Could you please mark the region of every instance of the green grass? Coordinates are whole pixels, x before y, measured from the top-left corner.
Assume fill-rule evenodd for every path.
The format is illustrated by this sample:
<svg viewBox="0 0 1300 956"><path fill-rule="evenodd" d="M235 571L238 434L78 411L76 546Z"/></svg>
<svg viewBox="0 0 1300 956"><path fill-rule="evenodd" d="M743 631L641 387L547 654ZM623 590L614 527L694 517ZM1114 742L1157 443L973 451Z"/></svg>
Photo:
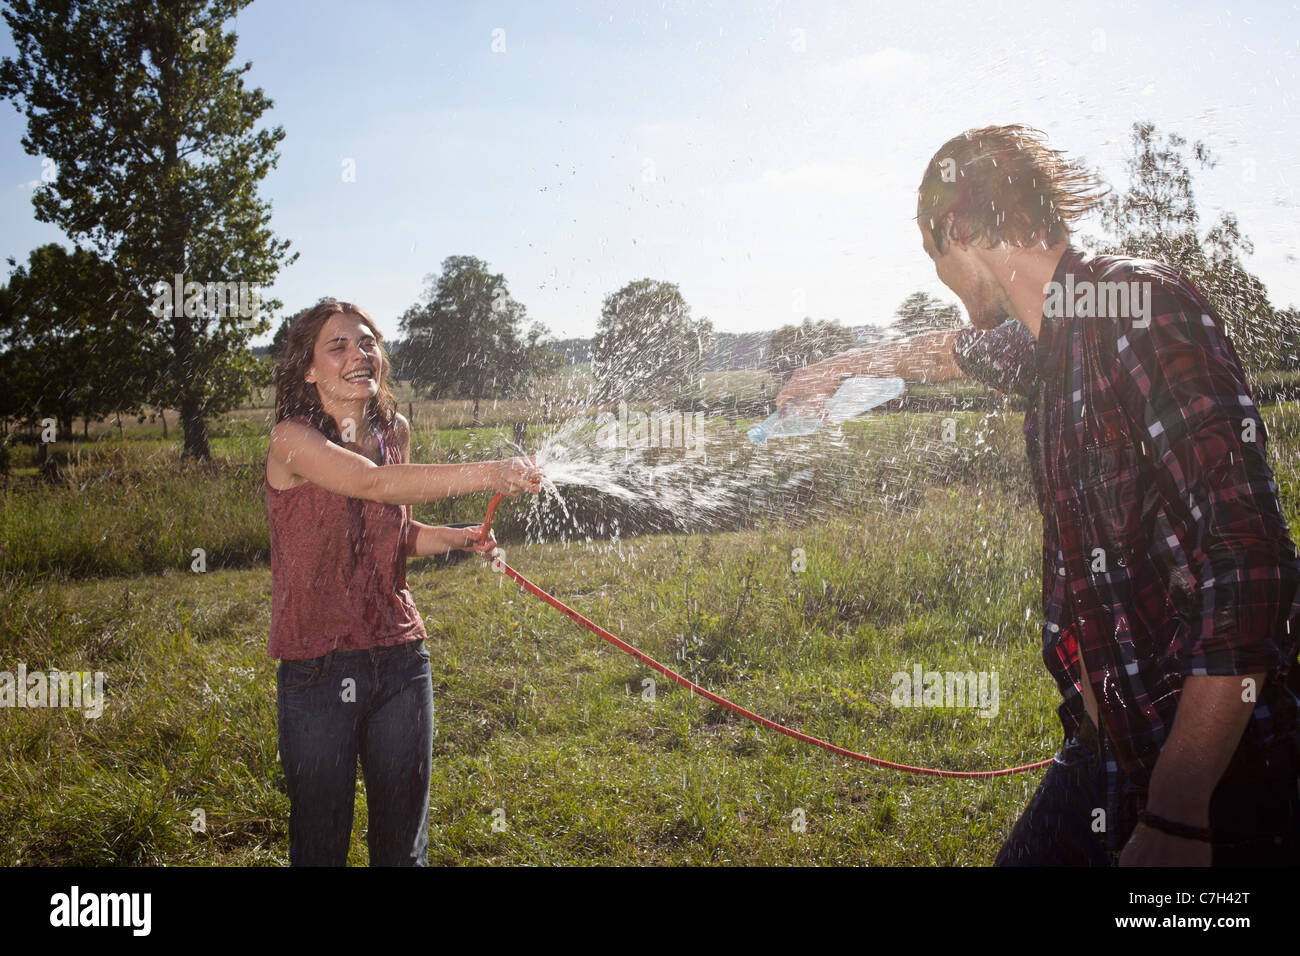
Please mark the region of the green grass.
<svg viewBox="0 0 1300 956"><path fill-rule="evenodd" d="M437 715L430 856L434 862L670 862L975 863L991 855L1030 781L923 781L855 765L749 725L657 675L656 702L641 700L642 680L654 672L590 635L475 561L445 571L412 572L411 584L430 631ZM1025 574L990 603L955 607L948 585L954 559L977 588L1010 559L951 545L963 527L974 543L981 517L958 510L952 492L937 491L933 505L958 523L823 526L806 532L771 530L686 539L658 536L606 545L535 545L513 549L510 560L542 585L699 682L789 725L883 757L952 767L989 768L1045 755L1054 743L1051 689L1032 651L1036 639L1024 617L1036 584ZM7 713L0 805L0 861L13 864L260 863L283 861L288 806L275 753L274 663L264 655L270 596L265 568L59 583L12 582L1 626L7 657L36 669L104 670L109 704L99 720L52 710ZM890 675L917 662L934 669L998 670L1003 708L993 721L966 712L890 708ZM908 547L907 592L900 591L889 554ZM792 572L790 554L798 546L809 555L805 572ZM189 831L195 809L206 812L208 833ZM507 831L492 831L492 810L505 809ZM805 811L806 832L790 830L797 809ZM358 825L352 860L366 858ZM865 529L879 547L858 553ZM1023 543L1015 562L1029 564L1032 549Z"/></svg>
<svg viewBox="0 0 1300 956"><path fill-rule="evenodd" d="M953 769L990 769L1047 758L1058 743L1057 694L1041 663L1038 631L1040 522L1028 491L1017 413L879 416L847 426L845 449L817 463L817 492L735 530L590 541L510 544L511 564L578 610L694 680L788 726L885 759ZM153 434L79 448L66 488L12 481L0 513L0 669L104 671L108 705L98 719L59 709L0 711L0 865L286 864L288 803L277 755L274 662L265 655L271 596L260 473L265 438L242 426L230 428L224 458L209 468L185 464ZM430 635L436 716L430 820L430 861L442 864L988 864L1039 780L1038 773L980 781L919 777L857 764L759 728L684 690L577 626L474 559L444 570L412 561L407 576ZM968 709L891 707L892 674L926 669L997 672L1001 709L989 720ZM1300 407L1266 408L1271 454L1289 521L1296 523ZM463 454L469 432L416 431L425 456ZM359 782L350 863L366 863L364 789ZM479 520L485 500L466 500L442 509ZM955 417L963 442L942 442L944 417ZM207 572L189 570L195 545L207 549ZM655 701L642 700L643 680L656 680Z"/></svg>

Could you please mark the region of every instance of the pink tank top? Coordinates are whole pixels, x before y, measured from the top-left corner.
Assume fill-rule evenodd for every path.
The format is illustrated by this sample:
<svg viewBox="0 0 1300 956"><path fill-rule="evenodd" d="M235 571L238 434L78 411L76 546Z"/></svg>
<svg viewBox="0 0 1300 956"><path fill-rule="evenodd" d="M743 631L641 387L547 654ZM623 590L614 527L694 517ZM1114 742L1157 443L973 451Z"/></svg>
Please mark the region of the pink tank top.
<svg viewBox="0 0 1300 956"><path fill-rule="evenodd" d="M382 504L332 493L308 481L286 490L273 489L263 472L270 533L272 580L272 611L268 650L272 658L297 660L318 657L335 650L356 650L404 643L426 637L425 627L407 588L405 538L411 523L409 505ZM381 443L383 464L397 464L400 454L390 434ZM306 415L290 419L310 425Z"/></svg>

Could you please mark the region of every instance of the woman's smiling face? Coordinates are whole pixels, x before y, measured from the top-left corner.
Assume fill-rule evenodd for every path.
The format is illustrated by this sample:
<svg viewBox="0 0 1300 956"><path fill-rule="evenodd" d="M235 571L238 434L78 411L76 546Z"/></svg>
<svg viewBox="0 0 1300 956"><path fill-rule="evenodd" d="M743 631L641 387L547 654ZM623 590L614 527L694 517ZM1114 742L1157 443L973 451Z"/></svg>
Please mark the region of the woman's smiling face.
<svg viewBox="0 0 1300 956"><path fill-rule="evenodd" d="M377 394L383 369L377 341L366 322L356 315L347 313L335 313L323 324L315 344L312 364L305 379L317 385L322 402L333 401L349 402L367 399Z"/></svg>

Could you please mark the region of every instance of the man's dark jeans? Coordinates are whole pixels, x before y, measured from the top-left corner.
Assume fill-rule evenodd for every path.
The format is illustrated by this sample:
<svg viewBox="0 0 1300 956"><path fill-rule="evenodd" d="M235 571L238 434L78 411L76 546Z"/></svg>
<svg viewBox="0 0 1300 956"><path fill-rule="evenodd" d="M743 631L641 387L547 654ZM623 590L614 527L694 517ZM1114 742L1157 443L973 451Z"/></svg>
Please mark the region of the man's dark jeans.
<svg viewBox="0 0 1300 956"><path fill-rule="evenodd" d="M1101 834L1092 831L1093 808L1105 807L1105 775L1095 731L1090 723L1058 752L1030 802L994 862L998 866L1105 866L1118 864L1119 851L1106 851ZM1211 799L1210 824L1216 839L1211 863L1216 866L1253 865L1295 865L1300 862L1300 783L1293 769L1289 774L1264 777L1250 773L1226 774Z"/></svg>
<svg viewBox="0 0 1300 956"><path fill-rule="evenodd" d="M280 756L290 800L290 863L295 866L346 866L352 824L358 757L364 774L368 815L367 839L371 866L423 866L427 864L427 833L432 752L433 708L429 655L422 639L397 646L332 653L316 659L280 661L277 677Z"/></svg>

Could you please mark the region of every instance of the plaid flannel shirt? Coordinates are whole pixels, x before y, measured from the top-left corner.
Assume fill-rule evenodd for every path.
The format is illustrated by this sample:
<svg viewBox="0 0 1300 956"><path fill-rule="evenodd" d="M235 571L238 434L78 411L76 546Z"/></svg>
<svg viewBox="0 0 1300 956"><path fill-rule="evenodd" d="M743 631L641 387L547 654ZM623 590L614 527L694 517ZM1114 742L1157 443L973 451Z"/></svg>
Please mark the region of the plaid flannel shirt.
<svg viewBox="0 0 1300 956"><path fill-rule="evenodd" d="M1029 399L1023 429L1043 523L1043 657L1064 698L1058 710L1067 740L1088 720L1076 677L1080 657L1098 704L1108 795L1106 845L1114 852L1127 840L1145 800L1150 774L1173 724L1183 679L1190 675L1268 674L1228 773L1239 767L1268 772L1296 734L1298 703L1283 679L1295 658L1300 630L1300 568L1265 455L1265 433L1233 348L1212 305L1178 273L1152 261L1086 255L1070 246L1061 259L1053 279L1066 291L1059 308L1046 307L1038 340L1016 319L983 334L968 326L956 337L955 358L968 377ZM1070 314L1083 283L1146 282L1148 310L1136 318Z"/></svg>

